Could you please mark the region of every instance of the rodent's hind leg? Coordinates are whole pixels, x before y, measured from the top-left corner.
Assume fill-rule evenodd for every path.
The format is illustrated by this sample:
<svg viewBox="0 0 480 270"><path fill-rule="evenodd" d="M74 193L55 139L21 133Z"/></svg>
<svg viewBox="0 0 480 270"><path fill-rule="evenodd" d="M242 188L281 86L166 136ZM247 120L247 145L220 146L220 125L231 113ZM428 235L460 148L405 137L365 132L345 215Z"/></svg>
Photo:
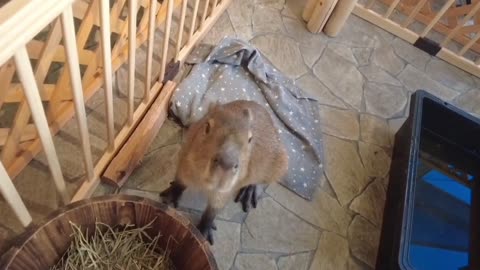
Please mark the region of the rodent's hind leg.
<svg viewBox="0 0 480 270"><path fill-rule="evenodd" d="M252 184L244 187L240 189L234 201L237 202L241 201L243 210L244 212L248 212L250 208L251 207L256 208L259 196L260 195L259 188L257 185Z"/></svg>
<svg viewBox="0 0 480 270"><path fill-rule="evenodd" d="M208 205L202 216L200 221L197 227L202 234L209 242L212 246L214 244L213 235L213 230L217 230L217 228L214 222L214 220L219 210L214 208L209 205Z"/></svg>
<svg viewBox="0 0 480 270"><path fill-rule="evenodd" d="M162 202L168 204L172 203L175 208L179 207L178 206L178 203L183 193L186 188L186 186L181 183L177 180L176 180L172 182L171 182L169 187L160 193L160 195Z"/></svg>

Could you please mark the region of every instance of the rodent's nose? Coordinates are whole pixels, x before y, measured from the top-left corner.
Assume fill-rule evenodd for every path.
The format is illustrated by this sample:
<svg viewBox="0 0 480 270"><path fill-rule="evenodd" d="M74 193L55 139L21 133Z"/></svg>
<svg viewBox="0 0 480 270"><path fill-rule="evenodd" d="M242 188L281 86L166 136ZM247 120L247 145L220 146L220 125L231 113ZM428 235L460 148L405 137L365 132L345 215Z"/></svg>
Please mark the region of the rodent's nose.
<svg viewBox="0 0 480 270"><path fill-rule="evenodd" d="M225 170L230 170L233 168L235 168L235 170L238 166L237 158L231 155L224 153L218 153L214 159L214 162L218 165Z"/></svg>

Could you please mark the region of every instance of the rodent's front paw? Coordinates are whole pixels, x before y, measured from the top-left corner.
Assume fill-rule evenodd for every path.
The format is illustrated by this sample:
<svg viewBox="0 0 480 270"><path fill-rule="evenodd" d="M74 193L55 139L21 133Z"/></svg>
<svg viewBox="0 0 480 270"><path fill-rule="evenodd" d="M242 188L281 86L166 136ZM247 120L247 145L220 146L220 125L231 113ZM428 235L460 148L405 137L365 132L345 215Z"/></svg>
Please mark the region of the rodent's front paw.
<svg viewBox="0 0 480 270"><path fill-rule="evenodd" d="M259 193L256 185L249 185L239 190L237 195L234 201L237 202L241 201L240 202L242 203L242 207L244 212L248 212L251 207L256 208L259 195Z"/></svg>
<svg viewBox="0 0 480 270"><path fill-rule="evenodd" d="M213 222L209 225L202 226L202 224L199 224L197 227L202 234L208 241L212 246L214 244L213 235L213 231L216 230L217 230L217 228L214 222Z"/></svg>
<svg viewBox="0 0 480 270"><path fill-rule="evenodd" d="M159 194L162 202L168 205L173 205L176 209L178 206L178 204L179 198L175 196L173 190L172 186L170 186L170 187L166 189Z"/></svg>

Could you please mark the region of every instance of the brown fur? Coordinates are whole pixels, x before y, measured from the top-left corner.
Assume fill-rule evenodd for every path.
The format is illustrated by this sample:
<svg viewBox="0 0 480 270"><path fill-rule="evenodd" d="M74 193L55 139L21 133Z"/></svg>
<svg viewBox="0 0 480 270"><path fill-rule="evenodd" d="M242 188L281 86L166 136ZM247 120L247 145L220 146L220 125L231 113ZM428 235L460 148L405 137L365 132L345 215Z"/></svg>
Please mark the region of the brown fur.
<svg viewBox="0 0 480 270"><path fill-rule="evenodd" d="M176 180L188 187L195 187L206 192L209 200L209 206L216 209L220 209L237 194L241 188L253 184L266 184L278 181L285 175L288 165L288 156L270 117L267 111L261 106L254 102L248 101L237 101L222 105L215 105L204 117L189 128L185 136L185 140L181 150ZM234 177L228 173L222 177L215 177L214 170L215 166L214 161L217 154L222 151L226 152L227 160L234 159L238 165L238 179L236 183L232 184ZM251 136L251 143L247 142Z"/></svg>

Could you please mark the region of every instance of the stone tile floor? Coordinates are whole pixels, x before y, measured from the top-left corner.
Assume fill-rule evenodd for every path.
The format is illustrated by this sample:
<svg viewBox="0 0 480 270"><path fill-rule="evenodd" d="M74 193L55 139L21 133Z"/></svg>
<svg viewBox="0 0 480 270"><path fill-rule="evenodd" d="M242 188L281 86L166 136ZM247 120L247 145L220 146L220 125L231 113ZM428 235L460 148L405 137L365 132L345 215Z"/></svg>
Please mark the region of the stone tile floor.
<svg viewBox="0 0 480 270"><path fill-rule="evenodd" d="M257 208L246 214L234 203L229 204L218 218L213 249L220 269L242 270L246 269L271 270L373 269L378 245L394 134L407 117L410 94L417 89L428 90L478 116L480 112L480 80L418 50L405 42L354 16L350 17L345 27L337 38L329 38L322 34L315 35L308 32L300 16L304 1L292 0L233 0L232 4L205 38L203 42L215 44L225 36L235 36L249 41L260 49L275 66L291 78L309 94L318 99L321 123L325 139L325 174L312 201L306 201L277 184L270 185L264 192ZM167 121L149 150L140 168L135 171L123 189L115 192L140 195L157 200L159 191L163 190L173 178L183 130L171 121ZM35 191L37 198L23 196L36 218L42 216L57 204L50 181L43 182L42 188ZM100 97L89 102L89 121L95 156L99 156L105 144L99 127L103 102ZM40 155L16 181L17 188L27 190L32 177L49 179L44 160ZM191 191L186 193L181 203L180 210L197 222L205 203L201 196ZM6 217L0 227L0 240L19 232L13 218ZM81 176L81 168L66 171L67 179L73 182ZM114 192L108 187L101 185L94 195ZM71 147L62 147L60 155L72 156ZM0 204L1 216L9 216L9 210ZM119 93L125 93L125 84L119 84ZM62 163L62 167L75 167L71 158L71 165ZM119 114L124 113L120 105Z"/></svg>

